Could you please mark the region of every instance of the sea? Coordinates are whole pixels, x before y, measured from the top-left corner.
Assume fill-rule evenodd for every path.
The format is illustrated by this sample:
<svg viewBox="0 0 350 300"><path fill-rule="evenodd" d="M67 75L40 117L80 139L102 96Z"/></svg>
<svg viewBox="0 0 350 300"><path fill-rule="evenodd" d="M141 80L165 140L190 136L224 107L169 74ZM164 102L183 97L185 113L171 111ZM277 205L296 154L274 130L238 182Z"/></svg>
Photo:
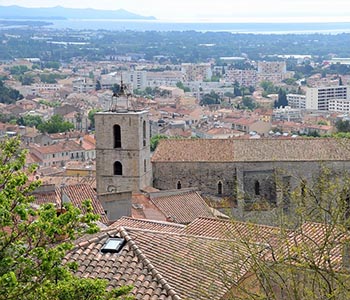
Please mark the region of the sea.
<svg viewBox="0 0 350 300"><path fill-rule="evenodd" d="M350 22L345 22L293 23L238 23L202 22L198 23L192 22L167 22L156 20L109 20L103 19L99 20L83 19L68 19L66 20L49 20L52 25L46 26L49 28L83 30L99 30L97 29L116 31L125 31L129 30L134 31L187 31L210 32L252 33L259 34L306 34L310 33L333 34L350 33Z"/></svg>

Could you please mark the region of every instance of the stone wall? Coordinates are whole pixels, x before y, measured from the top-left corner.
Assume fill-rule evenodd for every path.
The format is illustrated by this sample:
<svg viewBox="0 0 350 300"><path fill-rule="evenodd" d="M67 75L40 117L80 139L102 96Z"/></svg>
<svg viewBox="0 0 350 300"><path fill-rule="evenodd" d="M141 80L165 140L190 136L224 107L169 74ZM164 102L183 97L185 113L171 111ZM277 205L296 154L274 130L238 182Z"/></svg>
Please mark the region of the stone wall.
<svg viewBox="0 0 350 300"><path fill-rule="evenodd" d="M299 162L251 162L229 163L193 162L153 162L153 181L154 187L162 190L178 188L178 182L181 182L181 188L196 187L204 193L216 196L227 197L233 197L237 202L238 206L233 212L234 216L242 218L245 215L254 215L254 210L266 211L259 215L266 214L269 219L272 210L277 207L284 208L288 205L288 201L281 192L282 186L293 188L300 184L301 180L305 180L309 182L317 179L323 167L331 169L336 173L340 174L346 171L350 171L350 162L343 161L325 162ZM218 192L218 183L222 182L222 196Z"/></svg>

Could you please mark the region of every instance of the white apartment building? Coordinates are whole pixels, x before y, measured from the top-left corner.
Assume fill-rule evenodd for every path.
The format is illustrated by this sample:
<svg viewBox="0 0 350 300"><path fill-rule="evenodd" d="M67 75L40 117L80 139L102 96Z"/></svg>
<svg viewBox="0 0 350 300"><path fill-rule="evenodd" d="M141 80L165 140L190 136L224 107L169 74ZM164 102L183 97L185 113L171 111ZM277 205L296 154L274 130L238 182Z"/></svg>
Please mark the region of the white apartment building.
<svg viewBox="0 0 350 300"><path fill-rule="evenodd" d="M137 89L144 90L147 86L147 71L129 71L122 74L123 81L130 86L132 90Z"/></svg>
<svg viewBox="0 0 350 300"><path fill-rule="evenodd" d="M210 80L212 76L211 64L209 63L194 64L192 63L182 63L181 66L181 70L184 76L184 81L197 81Z"/></svg>
<svg viewBox="0 0 350 300"><path fill-rule="evenodd" d="M176 86L177 83L183 81L183 73L180 71L166 71L162 72L147 72L147 86L153 88L161 86Z"/></svg>
<svg viewBox="0 0 350 300"><path fill-rule="evenodd" d="M95 90L96 85L95 84L93 80L89 78L79 78L74 80L73 81L73 91L79 93L87 93L92 91Z"/></svg>
<svg viewBox="0 0 350 300"><path fill-rule="evenodd" d="M322 110L326 111L329 110L329 104L330 100L350 100L349 86L331 86L329 87L323 87L307 88L306 93L306 109L315 110ZM335 106L334 101L332 103L332 110Z"/></svg>
<svg viewBox="0 0 350 300"><path fill-rule="evenodd" d="M350 113L350 100L348 99L344 100L340 99L332 99L330 100L329 101L329 111L344 112Z"/></svg>
<svg viewBox="0 0 350 300"><path fill-rule="evenodd" d="M258 69L257 74L258 78L258 82L267 81L269 81L275 84L279 84L282 80L293 77L293 72L287 72L286 67L286 62L284 61L267 62L263 61L259 61L258 64Z"/></svg>
<svg viewBox="0 0 350 300"><path fill-rule="evenodd" d="M286 97L287 95L288 106L294 109L306 109L306 97L305 95L295 94L287 94Z"/></svg>
<svg viewBox="0 0 350 300"><path fill-rule="evenodd" d="M257 71L255 70L248 70L233 69L229 70L226 70L224 76L225 81L235 83L233 82L238 82L240 86L247 86L245 87L252 86L256 86L257 84Z"/></svg>

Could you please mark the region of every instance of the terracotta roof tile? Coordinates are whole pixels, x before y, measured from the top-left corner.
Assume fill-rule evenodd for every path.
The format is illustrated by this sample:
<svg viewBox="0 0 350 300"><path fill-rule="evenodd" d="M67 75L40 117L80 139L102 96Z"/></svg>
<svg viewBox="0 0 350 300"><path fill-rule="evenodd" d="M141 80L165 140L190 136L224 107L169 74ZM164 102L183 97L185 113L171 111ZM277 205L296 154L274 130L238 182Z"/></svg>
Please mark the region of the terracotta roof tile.
<svg viewBox="0 0 350 300"><path fill-rule="evenodd" d="M123 227L128 228L135 228L153 230L167 232L178 232L182 231L185 227L184 225L173 223L161 221L148 220L144 219L138 219L127 217L123 217L117 221L113 223L108 227L113 228Z"/></svg>
<svg viewBox="0 0 350 300"><path fill-rule="evenodd" d="M299 260L303 260L308 263L312 262L317 264L321 268L327 269L331 268L335 271L343 271L343 260L344 242L349 241L349 235L336 226L333 226L329 224L316 223L312 222L306 222L297 230L291 233L289 239L285 241L284 245L281 247L280 251L274 254L278 257L284 256L287 260L291 258L292 263ZM272 258L267 255L268 260Z"/></svg>
<svg viewBox="0 0 350 300"><path fill-rule="evenodd" d="M64 195L62 199L68 198L71 203L76 207L83 211L86 211L83 207L83 202L86 200L91 200L92 205L93 209L93 213L100 215L100 221L104 224L108 224L109 221L100 202L98 201L96 192L90 185L86 184L77 184L61 187L56 187L54 191L43 192L37 193L33 193L34 201L35 204L54 203L58 208L61 204L61 191Z"/></svg>
<svg viewBox="0 0 350 300"><path fill-rule="evenodd" d="M247 140L243 139L214 139L174 140L170 139L166 140L161 140L152 158L152 162L239 162L262 161L339 161L350 160L350 140L346 139L341 139L324 138L320 139L258 139L260 140L251 139Z"/></svg>
<svg viewBox="0 0 350 300"><path fill-rule="evenodd" d="M225 220L214 218L210 218L200 217L195 220L186 226L182 232L187 234L203 236L221 239L227 239L255 243L276 245L281 232L280 228L276 227L252 223L242 222L231 220Z"/></svg>
<svg viewBox="0 0 350 300"><path fill-rule="evenodd" d="M176 190L171 190L171 191L151 193L150 194L151 201L161 210L166 217L177 223L186 224L190 223L197 218L201 216L208 217L213 217L213 214L209 207L201 196L196 191Z"/></svg>
<svg viewBox="0 0 350 300"><path fill-rule="evenodd" d="M61 189L58 189L58 194L60 195L62 191L69 199L73 205L84 211L83 204L84 200L90 200L93 208L93 212L101 217L100 221L105 224L110 223L107 217L101 204L97 198L96 192L90 185L86 184L78 184L76 185L70 185L66 186Z"/></svg>
<svg viewBox="0 0 350 300"><path fill-rule="evenodd" d="M119 228L118 230L110 229L96 234L96 238L91 240L88 244L78 244L67 256L64 262L75 261L79 263L77 274L84 277L95 277L97 273L99 277L109 280L109 287L117 287L130 282L134 287L132 294L138 299L183 299L221 299L227 292L232 284L244 276L249 266L248 253L241 247L226 241L205 237L174 233L151 231L143 229L127 229ZM101 253L101 248L109 237L123 237L127 242L120 253ZM95 260L100 269L89 268ZM98 250L97 254L92 250Z"/></svg>

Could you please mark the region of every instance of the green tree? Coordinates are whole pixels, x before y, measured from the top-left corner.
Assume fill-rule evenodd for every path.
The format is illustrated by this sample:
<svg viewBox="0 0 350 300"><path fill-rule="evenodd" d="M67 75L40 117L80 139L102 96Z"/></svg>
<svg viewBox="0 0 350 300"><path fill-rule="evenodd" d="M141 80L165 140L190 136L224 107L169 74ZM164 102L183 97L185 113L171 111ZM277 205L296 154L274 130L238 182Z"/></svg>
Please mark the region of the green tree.
<svg viewBox="0 0 350 300"><path fill-rule="evenodd" d="M96 91L101 90L102 86L101 88L101 84L99 80L97 80L96 83L95 89Z"/></svg>
<svg viewBox="0 0 350 300"><path fill-rule="evenodd" d="M34 83L34 76L30 74L26 73L27 74L20 75L18 78L18 79L21 83L23 85L32 85L30 84Z"/></svg>
<svg viewBox="0 0 350 300"><path fill-rule="evenodd" d="M63 117L59 115L53 115L49 120L38 125L38 130L43 133L45 132L48 133L53 133L66 132L72 129L74 129L74 125L70 122L64 121Z"/></svg>
<svg viewBox="0 0 350 300"><path fill-rule="evenodd" d="M152 136L150 140L150 145L151 151L155 151L156 147L157 147L160 140L164 139L168 139L169 137L165 135L161 134L157 134L157 135Z"/></svg>
<svg viewBox="0 0 350 300"><path fill-rule="evenodd" d="M60 63L56 61L48 61L43 63L43 68L53 69L58 70L60 67Z"/></svg>
<svg viewBox="0 0 350 300"><path fill-rule="evenodd" d="M17 90L10 88L6 87L3 82L3 81L0 80L0 103L10 104L14 103L18 100L22 99L23 97Z"/></svg>
<svg viewBox="0 0 350 300"><path fill-rule="evenodd" d="M244 107L250 110L254 110L252 109L256 108L256 104L255 103L251 97L246 96L244 97L243 98L242 103Z"/></svg>
<svg viewBox="0 0 350 300"><path fill-rule="evenodd" d="M284 89L280 88L278 91L278 99L279 100L275 101L274 106L275 108L288 106L288 104L286 92Z"/></svg>
<svg viewBox="0 0 350 300"><path fill-rule="evenodd" d="M258 243L252 242L253 230L250 236L242 232L234 237L233 243L238 249L242 249L247 259L245 266L247 273L247 283L236 285L234 281L230 281L237 286L239 292L235 295L226 299L255 300L279 299L292 300L310 300L323 299L327 300L350 299L350 281L349 262L341 259L349 259L350 191L350 177L346 172L337 177L331 170L320 166L320 175L313 180L302 178L284 179L276 182L280 194L281 206L270 213L276 217L276 224L279 224L272 238L260 237ZM281 169L279 175L284 176Z"/></svg>
<svg viewBox="0 0 350 300"><path fill-rule="evenodd" d="M41 82L51 84L57 83L57 78L60 78L60 75L52 73L43 73L39 75Z"/></svg>
<svg viewBox="0 0 350 300"><path fill-rule="evenodd" d="M22 75L30 70L27 66L17 65L19 66L14 66L10 68L10 74L13 75Z"/></svg>
<svg viewBox="0 0 350 300"><path fill-rule="evenodd" d="M71 299L76 300L90 299L99 300L116 299L120 296L130 291L130 287L125 287L120 290L107 291L107 282L103 280L80 278L74 276L71 272L77 266L73 264L63 264L62 260L67 252L73 247L73 241L83 234L93 233L99 231L96 222L99 216L92 214L92 206L90 200L84 203L85 214L70 203L65 203L59 214L54 204L45 204L36 209L32 204L34 199L31 193L40 185L39 181L28 181L36 166L25 167L26 152L20 149L20 139L8 139L0 142L0 231L0 300L42 300L46 299L55 300Z"/></svg>
<svg viewBox="0 0 350 300"><path fill-rule="evenodd" d="M237 96L241 96L242 95L241 91L241 87L239 83L237 82L239 81L235 81L233 85L234 87L234 94L237 98Z"/></svg>
<svg viewBox="0 0 350 300"><path fill-rule="evenodd" d="M338 120L335 124L336 127L338 132L350 132L350 124L349 120L344 120L346 121L341 120Z"/></svg>
<svg viewBox="0 0 350 300"><path fill-rule="evenodd" d="M95 128L95 119L94 117L96 113L100 111L100 109L93 109L91 110L90 110L88 114L88 118L90 121L90 128L93 129Z"/></svg>
<svg viewBox="0 0 350 300"><path fill-rule="evenodd" d="M180 81L176 83L176 86L181 89L185 92L190 92L190 88L185 86L184 85L181 81Z"/></svg>
<svg viewBox="0 0 350 300"><path fill-rule="evenodd" d="M17 120L17 124L20 125L31 127L39 127L37 126L43 123L43 120L41 116L26 115L26 116L21 117L18 119Z"/></svg>
<svg viewBox="0 0 350 300"><path fill-rule="evenodd" d="M219 104L220 102L220 96L216 93L213 91L212 91L208 94L203 95L203 96L200 102L201 105L206 105Z"/></svg>

